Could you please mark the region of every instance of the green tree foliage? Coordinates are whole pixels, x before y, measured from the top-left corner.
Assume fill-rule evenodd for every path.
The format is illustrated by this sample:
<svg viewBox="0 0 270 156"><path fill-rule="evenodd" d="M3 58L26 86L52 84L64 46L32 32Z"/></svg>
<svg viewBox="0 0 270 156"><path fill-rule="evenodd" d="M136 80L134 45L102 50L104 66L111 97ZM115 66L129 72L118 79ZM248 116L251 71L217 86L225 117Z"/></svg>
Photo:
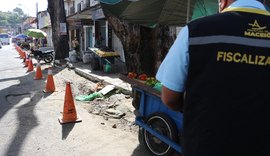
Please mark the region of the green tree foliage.
<svg viewBox="0 0 270 156"><path fill-rule="evenodd" d="M13 13L17 13L19 15L23 15L24 14L22 9L18 7L17 6L14 10L13 8Z"/></svg>
<svg viewBox="0 0 270 156"><path fill-rule="evenodd" d="M0 26L10 26L12 27L18 24L21 24L23 20L25 20L28 16L25 14L24 13L22 9L17 7L11 12L12 11L4 12L0 11Z"/></svg>

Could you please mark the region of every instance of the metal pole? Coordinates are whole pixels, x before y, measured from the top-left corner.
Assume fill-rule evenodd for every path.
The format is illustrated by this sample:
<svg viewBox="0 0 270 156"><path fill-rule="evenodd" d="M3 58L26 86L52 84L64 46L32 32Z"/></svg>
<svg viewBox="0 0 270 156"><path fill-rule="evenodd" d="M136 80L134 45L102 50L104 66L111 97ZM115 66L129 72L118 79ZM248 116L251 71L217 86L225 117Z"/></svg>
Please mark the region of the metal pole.
<svg viewBox="0 0 270 156"><path fill-rule="evenodd" d="M106 19L105 23L105 27L106 41L106 46L109 47L108 42L109 38L108 40L109 37L108 34L109 36L108 31L109 27L108 29L109 25L108 27L108 21Z"/></svg>
<svg viewBox="0 0 270 156"><path fill-rule="evenodd" d="M39 29L39 25L38 14L38 2L36 2L36 19L37 25L37 29Z"/></svg>
<svg viewBox="0 0 270 156"><path fill-rule="evenodd" d="M95 47L96 43L96 36L95 38L96 34L96 26L95 22L96 22L94 18L93 23L93 28L92 33L93 31L92 35L93 33L92 40L93 38L93 43L92 47Z"/></svg>

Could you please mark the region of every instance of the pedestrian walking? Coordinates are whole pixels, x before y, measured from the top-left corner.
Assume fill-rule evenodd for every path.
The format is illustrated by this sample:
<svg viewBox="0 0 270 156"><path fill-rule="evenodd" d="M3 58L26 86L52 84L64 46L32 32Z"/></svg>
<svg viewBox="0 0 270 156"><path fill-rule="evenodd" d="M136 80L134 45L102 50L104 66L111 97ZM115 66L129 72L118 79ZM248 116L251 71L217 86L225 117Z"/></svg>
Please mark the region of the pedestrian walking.
<svg viewBox="0 0 270 156"><path fill-rule="evenodd" d="M72 42L72 46L76 53L79 60L81 58L80 51L80 45L76 37L75 37L73 41Z"/></svg>
<svg viewBox="0 0 270 156"><path fill-rule="evenodd" d="M270 15L263 3L258 0L219 0L219 9L220 13L191 21L182 29L177 38L160 67L156 76L158 80L162 82L162 100L169 107L177 111L183 111L184 118L183 133L183 156L270 156L270 100L269 96L270 80Z"/></svg>

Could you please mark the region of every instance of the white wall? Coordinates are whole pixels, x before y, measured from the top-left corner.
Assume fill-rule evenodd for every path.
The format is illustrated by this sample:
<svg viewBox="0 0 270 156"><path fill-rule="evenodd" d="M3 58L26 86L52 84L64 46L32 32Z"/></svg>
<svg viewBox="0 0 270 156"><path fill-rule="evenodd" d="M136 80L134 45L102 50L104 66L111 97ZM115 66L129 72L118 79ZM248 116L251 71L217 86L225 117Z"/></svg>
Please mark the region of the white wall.
<svg viewBox="0 0 270 156"><path fill-rule="evenodd" d="M75 0L75 5L74 3L75 7L74 5L75 9L75 13L78 12L77 4L81 2L81 0Z"/></svg>
<svg viewBox="0 0 270 156"><path fill-rule="evenodd" d="M97 0L90 0L90 6L92 7L100 3L99 2L98 0Z"/></svg>
<svg viewBox="0 0 270 156"><path fill-rule="evenodd" d="M40 12L38 15L38 20L39 28L41 29L45 27L47 27L51 25L49 13L47 11L45 12Z"/></svg>
<svg viewBox="0 0 270 156"><path fill-rule="evenodd" d="M66 16L70 15L69 14L69 3L66 1L64 1L64 7L66 11Z"/></svg>
<svg viewBox="0 0 270 156"><path fill-rule="evenodd" d="M125 62L125 57L123 48L122 44L120 40L113 31L112 34L112 47L114 51L118 52L120 56L122 61Z"/></svg>
<svg viewBox="0 0 270 156"><path fill-rule="evenodd" d="M48 47L53 47L52 36L52 28L50 27L48 27L46 32L47 34L47 42L48 46L47 44Z"/></svg>

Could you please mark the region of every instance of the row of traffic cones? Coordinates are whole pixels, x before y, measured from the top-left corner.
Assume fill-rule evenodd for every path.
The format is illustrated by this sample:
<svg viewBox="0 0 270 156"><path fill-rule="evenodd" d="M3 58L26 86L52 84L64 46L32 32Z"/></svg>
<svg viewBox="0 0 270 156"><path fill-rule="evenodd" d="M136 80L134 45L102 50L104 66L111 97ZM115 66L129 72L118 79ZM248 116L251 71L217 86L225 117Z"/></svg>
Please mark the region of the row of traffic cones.
<svg viewBox="0 0 270 156"><path fill-rule="evenodd" d="M23 60L24 58L24 67L28 67L27 72L30 72L34 70L33 61L32 63L32 58L23 51L19 46L15 45L14 44L15 48L21 57ZM49 93L49 92L51 93L55 91L55 87L53 78L52 73L52 69L53 68L49 67L48 70L47 82L46 87L44 90L44 92ZM43 77L40 62L38 61L36 65L36 73L34 78L35 80L39 80L43 79Z"/></svg>
<svg viewBox="0 0 270 156"><path fill-rule="evenodd" d="M83 121L81 119L77 114L71 89L71 84L70 82L66 82L66 89L65 93L64 106L62 116L61 115L58 119L61 124L68 123L79 122ZM43 91L46 93L51 93L55 91L55 87L52 70L52 67L49 67L48 70L47 80L45 89ZM19 46L15 45L14 45L21 58L24 59L25 67L29 67L28 68L27 72L33 71L33 65L31 57L28 57L26 54ZM34 78L35 80L39 80L43 79L43 77L40 63L38 60L36 67L36 73Z"/></svg>

